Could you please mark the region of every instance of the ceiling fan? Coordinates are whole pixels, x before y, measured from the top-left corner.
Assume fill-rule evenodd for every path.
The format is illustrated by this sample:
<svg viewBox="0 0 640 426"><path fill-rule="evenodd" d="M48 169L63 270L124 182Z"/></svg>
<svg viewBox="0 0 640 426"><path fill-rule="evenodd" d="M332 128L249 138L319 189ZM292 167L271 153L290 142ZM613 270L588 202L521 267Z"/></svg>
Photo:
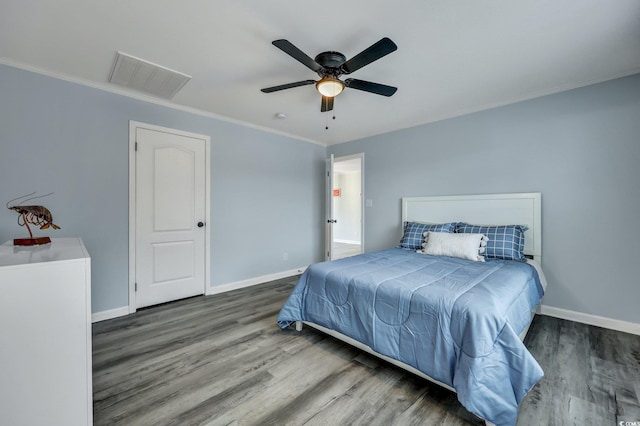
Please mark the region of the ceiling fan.
<svg viewBox="0 0 640 426"><path fill-rule="evenodd" d="M313 59L307 55L287 40L283 39L276 40L271 43L322 77L318 81L312 80L306 80L265 88L261 89L262 92L267 93L308 85L315 84L317 90L322 95L321 112L331 111L333 107L334 97L340 94L345 87L351 88L389 97L397 91L396 87L381 84L352 78L348 78L342 82L339 77L344 74L349 74L397 50L397 45L386 36L349 60L341 53L333 51L321 52Z"/></svg>

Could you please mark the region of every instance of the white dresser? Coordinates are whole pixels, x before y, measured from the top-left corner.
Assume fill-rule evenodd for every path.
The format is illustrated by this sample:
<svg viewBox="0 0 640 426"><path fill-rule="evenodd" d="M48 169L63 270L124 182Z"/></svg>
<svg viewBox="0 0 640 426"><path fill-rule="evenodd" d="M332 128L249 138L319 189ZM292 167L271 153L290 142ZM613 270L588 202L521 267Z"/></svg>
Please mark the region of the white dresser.
<svg viewBox="0 0 640 426"><path fill-rule="evenodd" d="M11 241L0 246L0 425L64 426L92 425L92 408L91 283L90 257L80 238L52 238L51 244L28 247L14 247Z"/></svg>

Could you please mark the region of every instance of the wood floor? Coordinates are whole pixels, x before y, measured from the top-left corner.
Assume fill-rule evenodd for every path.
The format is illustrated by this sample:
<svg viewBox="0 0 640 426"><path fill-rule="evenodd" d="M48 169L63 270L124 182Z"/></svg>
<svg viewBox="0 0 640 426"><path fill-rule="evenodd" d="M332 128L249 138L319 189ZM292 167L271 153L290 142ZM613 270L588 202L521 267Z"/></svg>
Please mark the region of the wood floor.
<svg viewBox="0 0 640 426"><path fill-rule="evenodd" d="M338 242L332 242L332 260L340 259L356 255L361 253L361 245L359 244L342 243Z"/></svg>
<svg viewBox="0 0 640 426"><path fill-rule="evenodd" d="M93 327L93 345L94 425L445 425L484 424L458 404L455 394L307 327L300 332L279 329L274 321L297 279L290 278L213 296L193 298L142 310L133 315L97 323ZM618 425L620 421L640 421L640 337L544 316L536 316L525 342L544 370L546 375L522 402L518 425Z"/></svg>

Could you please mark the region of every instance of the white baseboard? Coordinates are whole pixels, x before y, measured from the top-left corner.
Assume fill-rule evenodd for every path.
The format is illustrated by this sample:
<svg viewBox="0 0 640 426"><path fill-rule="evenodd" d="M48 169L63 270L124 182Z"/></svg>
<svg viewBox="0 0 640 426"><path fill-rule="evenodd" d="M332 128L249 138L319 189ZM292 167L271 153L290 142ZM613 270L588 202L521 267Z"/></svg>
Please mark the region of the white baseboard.
<svg viewBox="0 0 640 426"><path fill-rule="evenodd" d="M295 269L267 275L262 276L240 281L225 284L207 288L205 295L211 295L246 287L263 283L279 279L294 276L303 273L307 267L303 267ZM119 317L128 315L130 313L128 306L118 308L94 313L92 313L91 319L92 323L98 322Z"/></svg>
<svg viewBox="0 0 640 426"><path fill-rule="evenodd" d="M545 305L540 306L540 314L558 318L628 333L636 335L640 335L640 324L619 320L563 309ZM306 267L291 270L262 276L240 281L209 287L206 295L211 295L242 288L260 284L279 279L297 275L303 273ZM119 308L93 313L91 319L93 323L124 316L129 315L129 307L125 306Z"/></svg>
<svg viewBox="0 0 640 426"><path fill-rule="evenodd" d="M207 291L206 295L211 295L225 292L259 284L275 280L294 276L303 273L306 269L306 267L303 267L294 269L257 277L235 282L209 287Z"/></svg>
<svg viewBox="0 0 640 426"><path fill-rule="evenodd" d="M100 312L92 313L92 317L91 319L92 323L106 320L128 315L129 313L129 307L127 306L122 307Z"/></svg>
<svg viewBox="0 0 640 426"><path fill-rule="evenodd" d="M593 315L549 306L543 305L541 307L541 314L558 318L596 326L637 335L640 335L640 324Z"/></svg>

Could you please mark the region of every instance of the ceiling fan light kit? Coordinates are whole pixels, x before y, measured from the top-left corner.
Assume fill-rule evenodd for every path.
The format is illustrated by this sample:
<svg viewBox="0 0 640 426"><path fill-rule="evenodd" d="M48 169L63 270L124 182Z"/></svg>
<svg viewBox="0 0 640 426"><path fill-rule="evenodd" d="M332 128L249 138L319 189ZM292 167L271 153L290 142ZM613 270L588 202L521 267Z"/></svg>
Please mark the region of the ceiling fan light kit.
<svg viewBox="0 0 640 426"><path fill-rule="evenodd" d="M263 93L268 93L308 85L315 84L317 91L322 95L321 112L331 111L333 107L333 98L341 93L346 87L389 97L397 91L396 87L350 78L343 81L339 77L344 74L349 74L397 50L396 44L386 36L349 60L341 53L333 51L322 52L313 59L299 49L287 40L283 39L276 40L271 43L316 73L320 76L320 81L306 80L260 89Z"/></svg>
<svg viewBox="0 0 640 426"><path fill-rule="evenodd" d="M340 94L343 90L345 86L343 82L336 78L328 76L324 77L316 83L316 87L319 93L324 96L329 97L334 97Z"/></svg>

